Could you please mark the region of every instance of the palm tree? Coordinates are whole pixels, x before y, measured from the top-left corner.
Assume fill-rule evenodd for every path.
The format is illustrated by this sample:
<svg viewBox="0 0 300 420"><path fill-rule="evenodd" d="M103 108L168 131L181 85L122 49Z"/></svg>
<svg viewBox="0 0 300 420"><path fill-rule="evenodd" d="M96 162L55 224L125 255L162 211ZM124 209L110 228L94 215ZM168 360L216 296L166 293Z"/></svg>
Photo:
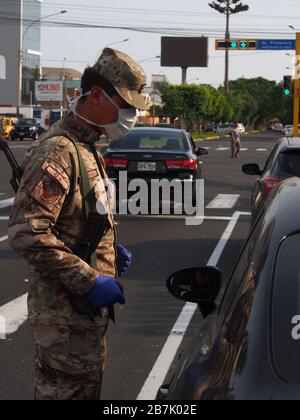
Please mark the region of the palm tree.
<svg viewBox="0 0 300 420"><path fill-rule="evenodd" d="M239 0L216 0L209 4L210 7L222 14L226 14L226 30L225 37L226 41L230 41L230 32L229 28L230 16L238 13L248 11L250 7L244 4ZM230 49L226 48L225 61L225 86L224 91L226 97L229 93L229 50Z"/></svg>

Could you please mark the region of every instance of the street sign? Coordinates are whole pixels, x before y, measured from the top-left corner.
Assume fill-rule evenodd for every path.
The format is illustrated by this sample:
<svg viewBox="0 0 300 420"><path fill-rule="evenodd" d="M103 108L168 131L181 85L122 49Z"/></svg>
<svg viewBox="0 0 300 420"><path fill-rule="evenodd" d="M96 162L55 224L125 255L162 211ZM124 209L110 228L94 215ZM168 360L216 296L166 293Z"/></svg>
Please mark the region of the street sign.
<svg viewBox="0 0 300 420"><path fill-rule="evenodd" d="M258 40L258 50L295 50L296 45L296 41L294 40Z"/></svg>
<svg viewBox="0 0 300 420"><path fill-rule="evenodd" d="M234 39L229 41L223 40L216 40L215 50L227 50L225 49L233 50L272 50L276 51L285 50L295 50L296 44L296 40L252 40Z"/></svg>
<svg viewBox="0 0 300 420"><path fill-rule="evenodd" d="M216 40L216 44L215 46L216 50L227 50L225 49L234 50L256 50L257 48L257 40L237 39L227 41L223 39L224 40Z"/></svg>

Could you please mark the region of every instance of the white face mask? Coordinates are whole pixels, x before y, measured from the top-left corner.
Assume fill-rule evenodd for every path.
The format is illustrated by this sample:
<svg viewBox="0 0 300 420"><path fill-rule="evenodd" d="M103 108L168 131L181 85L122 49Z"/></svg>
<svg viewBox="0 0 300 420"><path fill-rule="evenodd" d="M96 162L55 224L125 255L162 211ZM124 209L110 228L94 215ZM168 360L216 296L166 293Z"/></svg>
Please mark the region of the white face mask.
<svg viewBox="0 0 300 420"><path fill-rule="evenodd" d="M76 116L83 120L87 123L98 128L104 128L107 134L108 140L113 141L125 136L133 129L137 121L137 110L133 108L121 109L107 94L103 89L104 96L118 109L118 117L117 121L111 124L103 125L96 124L92 121L87 119L79 114L76 109L79 101L81 97L87 96L91 93L90 91L77 97L70 102L70 111Z"/></svg>

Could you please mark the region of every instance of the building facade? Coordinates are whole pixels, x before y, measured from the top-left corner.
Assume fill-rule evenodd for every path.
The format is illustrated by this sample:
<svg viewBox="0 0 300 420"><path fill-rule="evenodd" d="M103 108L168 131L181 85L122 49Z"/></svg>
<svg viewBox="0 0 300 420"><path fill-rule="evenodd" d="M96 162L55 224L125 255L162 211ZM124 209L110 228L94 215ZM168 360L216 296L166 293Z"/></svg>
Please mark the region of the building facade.
<svg viewBox="0 0 300 420"><path fill-rule="evenodd" d="M18 102L19 78L19 71L20 49L22 52L22 88L21 101L24 106L33 103L34 93L34 84L35 80L39 80L41 55L41 48L40 25L32 25L34 21L38 21L41 17L41 0L13 0L9 1L0 2L0 107L16 107Z"/></svg>

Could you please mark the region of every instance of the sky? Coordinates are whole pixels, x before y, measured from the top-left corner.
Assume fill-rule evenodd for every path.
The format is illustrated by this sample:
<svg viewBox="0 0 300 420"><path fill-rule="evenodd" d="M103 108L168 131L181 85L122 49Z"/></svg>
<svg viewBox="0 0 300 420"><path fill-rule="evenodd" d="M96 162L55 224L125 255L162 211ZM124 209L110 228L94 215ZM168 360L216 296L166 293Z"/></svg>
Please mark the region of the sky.
<svg viewBox="0 0 300 420"><path fill-rule="evenodd" d="M65 67L83 71L86 66L94 63L104 47L115 42L114 47L127 53L143 66L150 80L152 74L166 74L170 82L178 84L181 80L181 68L161 68L159 59L153 58L160 55L161 36L169 35L200 36L204 35L209 37L209 68L189 68L187 78L189 83L207 83L216 87L224 82L224 52L214 51L215 38L223 38L225 27L225 17L208 6L209 0L152 0L151 2L143 0L64 0L42 0L42 17L65 9L68 13L45 20L46 24L42 26L42 65L49 67L62 67L65 60ZM250 6L250 11L232 16L231 21L232 38L295 39L295 33L288 25L292 25L300 31L300 0L246 0L242 2ZM273 80L280 81L285 74L292 74L293 57L284 52L263 52L231 52L230 79L234 80L240 77L256 77L260 76ZM50 27L47 21L65 23L69 27ZM77 24L85 24L99 26L95 28L81 28ZM116 27L131 28L135 30L116 29ZM126 39L130 41L118 43L116 42ZM75 23L77 27L70 27Z"/></svg>

